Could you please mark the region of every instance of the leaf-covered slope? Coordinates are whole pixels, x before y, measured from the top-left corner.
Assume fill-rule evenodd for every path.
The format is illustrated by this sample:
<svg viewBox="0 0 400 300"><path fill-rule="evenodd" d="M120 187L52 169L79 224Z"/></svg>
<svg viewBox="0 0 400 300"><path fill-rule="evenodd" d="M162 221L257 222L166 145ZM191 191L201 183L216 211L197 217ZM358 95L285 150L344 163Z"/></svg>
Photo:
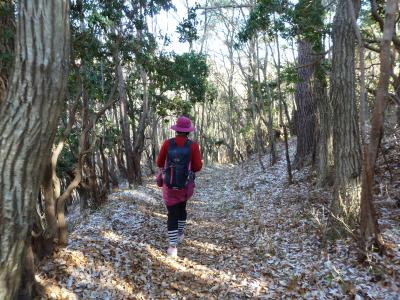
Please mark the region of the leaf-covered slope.
<svg viewBox="0 0 400 300"><path fill-rule="evenodd" d="M86 217L72 230L69 247L60 250L41 264L37 279L44 285L47 298L58 299L243 299L249 298L276 299L283 297L328 299L359 296L377 299L397 299L399 292L400 256L398 243L392 258L373 256L369 265L358 265L354 244L351 240L339 241L333 246L322 248L321 239L326 223L326 208L331 196L330 192L315 189L311 184L312 174L307 170L294 174L295 184L286 186L285 162L283 158L263 173L254 159L247 162L242 166L217 166L204 168L197 180L197 192L189 204L188 223L185 240L178 251L179 258L175 260L167 257L166 214L159 189L150 181L147 186L136 190L122 190L113 194L102 209ZM399 242L399 228L390 220L383 219L390 225L384 228L385 237ZM264 157L266 166L269 157Z"/></svg>

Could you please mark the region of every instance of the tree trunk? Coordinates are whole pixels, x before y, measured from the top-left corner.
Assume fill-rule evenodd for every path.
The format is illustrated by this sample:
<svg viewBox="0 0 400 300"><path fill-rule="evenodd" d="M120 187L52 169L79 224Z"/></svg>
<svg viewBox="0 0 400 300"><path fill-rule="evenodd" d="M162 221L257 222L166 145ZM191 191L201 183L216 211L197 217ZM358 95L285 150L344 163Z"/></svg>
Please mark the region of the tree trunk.
<svg viewBox="0 0 400 300"><path fill-rule="evenodd" d="M86 147L86 138L88 130L84 130L80 138L78 160L74 170L74 178L69 184L66 190L57 198L56 202L56 206L58 226L58 230L57 234L58 238L58 245L67 245L68 240L68 236L67 227L65 219L65 204L66 200L70 197L75 188L80 184L82 176L83 156L82 152Z"/></svg>
<svg viewBox="0 0 400 300"><path fill-rule="evenodd" d="M273 99L270 86L269 85L267 81L268 59L268 52L267 41L266 36L264 36L265 46L265 53L263 73L263 77L264 82L263 83L266 87L266 92L268 99L267 103L268 117L268 121L265 125L267 126L268 130L268 134L270 153L270 164L271 166L275 164L277 160L276 147L275 131L273 128L273 117L272 113L273 105Z"/></svg>
<svg viewBox="0 0 400 300"><path fill-rule="evenodd" d="M126 173L129 185L133 185L135 182L135 176L134 155L131 142L130 135L129 123L127 97L125 83L125 79L122 72L122 66L120 61L117 55L116 56L117 66L118 90L120 102L120 109L121 127L124 146L126 161Z"/></svg>
<svg viewBox="0 0 400 300"><path fill-rule="evenodd" d="M2 32L0 35L0 54L1 52L0 61L0 106L6 94L8 81L12 67L13 58L14 50L14 38L15 34L14 15L14 6L12 0L2 0L0 3L0 31Z"/></svg>
<svg viewBox="0 0 400 300"><path fill-rule="evenodd" d="M117 165L122 178L127 178L127 167L126 169L124 158L123 151L122 147L118 146L116 151Z"/></svg>
<svg viewBox="0 0 400 300"><path fill-rule="evenodd" d="M102 177L104 185L103 189L102 190L102 194L105 193L109 193L110 189L110 175L108 161L104 152L104 138L100 140L99 148L102 164Z"/></svg>
<svg viewBox="0 0 400 300"><path fill-rule="evenodd" d="M84 192L80 200L80 207L81 211L89 208L89 200L91 196L88 182L90 175L88 171L87 165L91 163L87 161L91 158L87 155L83 155L87 150L90 146L90 131L89 126L93 126L90 123L89 98L88 94L82 82L83 97L82 98L82 108L81 112L82 114L81 123L82 133L84 138L82 147L80 143L78 150L78 161L81 156L82 158L82 167L80 172L81 176L78 183L82 188ZM67 207L66 201L72 198L70 194L65 200L63 204L59 206L59 209L63 209L62 206ZM80 23L82 32L84 31L84 28L83 15ZM82 66L83 72L85 72L86 65L84 63ZM62 246L67 243L61 242ZM65 226L65 230L68 230L66 224ZM72 193L74 189L70 191ZM64 215L65 211L62 212ZM76 175L73 177L76 178Z"/></svg>
<svg viewBox="0 0 400 300"><path fill-rule="evenodd" d="M43 250L43 255L49 254L52 252L54 240L58 238L58 228L56 212L56 203L61 194L61 183L60 179L57 175L56 170L59 157L64 147L66 139L67 139L71 132L76 119L76 114L82 90L80 89L72 101L72 105L69 109L68 125L64 129L61 137L56 146L53 150L50 158L45 168L44 177L42 181L42 186L44 205L44 214L46 227L40 239L39 238L35 239L36 246ZM36 254L36 247L34 247L34 253ZM36 245L42 242L42 245Z"/></svg>
<svg viewBox="0 0 400 300"><path fill-rule="evenodd" d="M281 88L281 79L280 74L281 66L280 55L280 51L279 40L277 32L275 32L275 38L277 54L277 61L276 65L277 73L278 96L279 100L279 119L280 125L283 129L284 136L285 150L285 154L287 165L288 184L292 184L293 182L292 177L293 179L292 173L290 157L289 153L288 140L288 136L287 127L283 120L283 109L284 102L282 93ZM287 111L287 107L285 105L285 109L288 121L289 121L289 119ZM275 15L274 17L274 23L275 21Z"/></svg>
<svg viewBox="0 0 400 300"><path fill-rule="evenodd" d="M158 152L159 154L158 132L158 121L157 116L154 112L152 115L152 121L151 140L151 160L152 164L155 164L157 157Z"/></svg>
<svg viewBox="0 0 400 300"><path fill-rule="evenodd" d="M250 117L254 132L254 139L253 143L255 143L255 148L257 151L257 157L261 168L264 173L265 169L262 161L260 129L256 120L257 119L256 106L256 97L253 83L256 79L256 74L255 70L256 66L253 63L253 55L255 52L255 42L252 40L250 43L250 54L248 58L249 60L250 70L252 73L251 75L246 73L243 67L239 61L239 65L246 80L248 96L250 101L249 102L249 111L251 111Z"/></svg>
<svg viewBox="0 0 400 300"><path fill-rule="evenodd" d="M148 117L150 108L149 105L149 101L148 80L146 71L140 65L140 76L142 81L143 87L143 93L142 114L141 114L138 126L135 132L135 142L133 147L134 157L133 155L134 177L134 184L138 185L142 184L141 159L145 144L145 130L147 126L148 122Z"/></svg>
<svg viewBox="0 0 400 300"><path fill-rule="evenodd" d="M350 3L348 0L339 0L333 24L333 33L332 80L331 96L333 115L333 148L335 172L335 184L334 199L332 204L332 208L331 229L334 237L337 234L343 233L344 223L347 231L352 231L358 219L360 204L360 191L361 153L359 137L358 115L356 103L355 88L355 31L352 22ZM358 13L360 5L356 0L355 12Z"/></svg>
<svg viewBox="0 0 400 300"><path fill-rule="evenodd" d="M391 50L390 46L394 31L396 19L398 14L399 7L398 0L388 0L385 11L385 18L383 34L383 38L381 42L380 63L380 76L376 95L375 104L372 116L372 120L369 145L365 145L365 166L363 170L362 191L361 198L360 231L362 247L365 249L367 241L370 236L374 236L375 243L382 246L384 242L380 232L376 214L373 202L373 182L375 165L381 138L383 134L384 111L386 106L386 99L388 91L390 77L392 73L392 69Z"/></svg>
<svg viewBox="0 0 400 300"><path fill-rule="evenodd" d="M119 174L118 170L117 169L116 162L118 158L117 157L117 151L114 147L114 149L111 149L110 158L110 175L112 190L113 192L117 190L119 186L118 174Z"/></svg>
<svg viewBox="0 0 400 300"><path fill-rule="evenodd" d="M318 113L318 123L319 127L318 134L318 177L317 182L320 187L325 186L330 180L330 172L333 165L332 124L332 111L331 104L327 92L327 88L326 75L321 65L320 61L323 57L319 56L315 67L313 92Z"/></svg>
<svg viewBox="0 0 400 300"><path fill-rule="evenodd" d="M46 165L42 182L43 201L43 205L44 213L46 221L46 226L42 234L42 239L37 240L36 243L43 243L40 247L43 252L38 255L42 256L47 255L51 253L53 249L53 241L57 236L57 222L55 210L55 201L56 199L54 191L53 182L52 165L50 160Z"/></svg>
<svg viewBox="0 0 400 300"><path fill-rule="evenodd" d="M34 256L32 248L32 244L30 235L29 234L26 242L27 248L25 258L23 264L23 271L20 285L18 293L18 300L30 300L35 294L34 275L35 277L35 265Z"/></svg>
<svg viewBox="0 0 400 300"><path fill-rule="evenodd" d="M310 163L315 146L315 105L311 85L311 78L314 71L314 62L315 58L312 54L312 47L310 42L304 39L298 41L298 66L297 70L298 80L296 87L295 99L297 107L297 120L296 124L297 140L297 146L294 164L295 168L300 168Z"/></svg>
<svg viewBox="0 0 400 300"><path fill-rule="evenodd" d="M57 145L53 150L45 168L44 176L42 182L42 188L44 205L43 206L46 227L40 238L34 238L35 247L32 247L36 255L40 254L36 252L37 249L41 249L41 255L47 255L51 253L53 249L53 243L58 237L58 228L56 212L56 202L61 193L61 182L56 172L57 162L65 144L66 139L70 134L76 118L75 117L78 106L81 90L79 90L78 94L74 97L72 106L69 110L69 114L68 123Z"/></svg>
<svg viewBox="0 0 400 300"><path fill-rule="evenodd" d="M79 149L78 160L75 167L74 172L74 177L64 192L57 198L56 202L56 206L58 226L58 243L61 245L66 245L68 241L68 236L67 227L65 219L65 204L66 200L70 198L75 188L81 183L83 166L85 156L89 154L93 151L92 147L88 144L88 138L90 130L92 129L99 117L103 115L107 109L113 106L115 102L114 97L116 89L116 85L114 85L110 93L107 103L102 106L97 113L91 116L87 116L87 120L82 120L82 131L79 142ZM86 115L85 108L83 115ZM92 146L97 142L92 142ZM84 96L83 98L85 103Z"/></svg>
<svg viewBox="0 0 400 300"><path fill-rule="evenodd" d="M86 172L88 181L88 185L90 198L92 201L94 207L98 207L101 205L102 201L99 187L97 182L96 167L96 161L93 152L90 153L90 154L85 157L87 157L86 162Z"/></svg>
<svg viewBox="0 0 400 300"><path fill-rule="evenodd" d="M261 156L261 140L259 132L259 127L256 121L257 116L256 109L256 97L253 84L252 83L255 79L256 74L255 70L255 66L253 66L253 55L255 51L255 44L253 40L250 43L250 53L248 56L250 72L252 72L251 75L247 73L239 57L239 66L244 77L246 81L247 91L248 97L247 101L248 103L247 105L248 111L246 115L247 125L245 126L252 126L254 131L254 136L252 142L248 140L246 147L247 153L248 155L252 154L253 150L251 145L255 144L255 148L257 151L257 156L261 169L265 172L265 168L262 161Z"/></svg>
<svg viewBox="0 0 400 300"><path fill-rule="evenodd" d="M21 270L30 240L30 231L33 213L33 208L38 194L43 172L55 134L61 109L68 71L69 31L69 1L21 1L18 6L17 21L16 51L14 69L5 101L0 108L0 159L1 165L0 208L0 299L14 299L19 288L21 276Z"/></svg>
<svg viewBox="0 0 400 300"><path fill-rule="evenodd" d="M267 89L269 94L268 109L268 132L269 136L270 156L270 164L271 166L275 164L277 160L276 145L276 133L273 127L273 117L272 113L273 105L273 99L270 92L270 88L268 87Z"/></svg>
<svg viewBox="0 0 400 300"><path fill-rule="evenodd" d="M235 133L235 122L233 121L234 105L234 90L233 83L235 72L234 49L234 42L235 34L227 25L226 27L228 31L227 36L227 42L229 57L228 85L228 119L229 123L228 125L229 139L228 144L229 142L229 155L231 162L233 162L235 155L234 151L235 145L234 137ZM204 108L203 113L204 115Z"/></svg>

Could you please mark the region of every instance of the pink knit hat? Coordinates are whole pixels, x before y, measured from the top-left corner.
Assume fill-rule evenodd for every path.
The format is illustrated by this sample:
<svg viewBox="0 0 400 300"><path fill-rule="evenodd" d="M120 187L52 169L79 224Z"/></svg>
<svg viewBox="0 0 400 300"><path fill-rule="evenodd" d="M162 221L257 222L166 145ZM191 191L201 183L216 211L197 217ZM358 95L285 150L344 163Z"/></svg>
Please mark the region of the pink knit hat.
<svg viewBox="0 0 400 300"><path fill-rule="evenodd" d="M171 129L180 132L190 132L195 131L195 129L192 125L192 123L190 119L184 116L180 116L177 120L175 125L172 126Z"/></svg>

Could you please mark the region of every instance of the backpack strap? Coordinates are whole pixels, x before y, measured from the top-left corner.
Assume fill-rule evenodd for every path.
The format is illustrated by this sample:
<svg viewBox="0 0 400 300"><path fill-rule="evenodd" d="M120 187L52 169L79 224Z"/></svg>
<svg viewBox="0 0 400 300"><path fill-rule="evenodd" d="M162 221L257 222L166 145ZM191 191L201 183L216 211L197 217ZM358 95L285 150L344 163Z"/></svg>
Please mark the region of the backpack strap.
<svg viewBox="0 0 400 300"><path fill-rule="evenodd" d="M185 147L186 145L189 149L189 157L188 170L191 171L191 156L190 149L192 142L192 140L188 139L185 144Z"/></svg>
<svg viewBox="0 0 400 300"><path fill-rule="evenodd" d="M176 143L175 138L171 138L170 140L169 138L169 144L167 153L166 162L167 162L169 158L168 154L169 150L171 150L173 148L177 147Z"/></svg>
<svg viewBox="0 0 400 300"><path fill-rule="evenodd" d="M188 139L187 140L185 143L185 148L186 146L190 147L192 143L192 140Z"/></svg>

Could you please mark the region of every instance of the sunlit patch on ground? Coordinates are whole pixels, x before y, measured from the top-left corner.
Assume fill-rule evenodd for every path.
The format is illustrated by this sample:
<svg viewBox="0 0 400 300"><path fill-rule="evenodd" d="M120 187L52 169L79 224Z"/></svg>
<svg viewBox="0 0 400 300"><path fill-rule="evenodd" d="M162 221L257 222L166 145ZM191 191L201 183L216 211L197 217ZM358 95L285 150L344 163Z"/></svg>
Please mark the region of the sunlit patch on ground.
<svg viewBox="0 0 400 300"><path fill-rule="evenodd" d="M108 231L103 231L102 233L103 237L111 241L118 242L120 242L124 239L121 236L112 231L106 230Z"/></svg>

